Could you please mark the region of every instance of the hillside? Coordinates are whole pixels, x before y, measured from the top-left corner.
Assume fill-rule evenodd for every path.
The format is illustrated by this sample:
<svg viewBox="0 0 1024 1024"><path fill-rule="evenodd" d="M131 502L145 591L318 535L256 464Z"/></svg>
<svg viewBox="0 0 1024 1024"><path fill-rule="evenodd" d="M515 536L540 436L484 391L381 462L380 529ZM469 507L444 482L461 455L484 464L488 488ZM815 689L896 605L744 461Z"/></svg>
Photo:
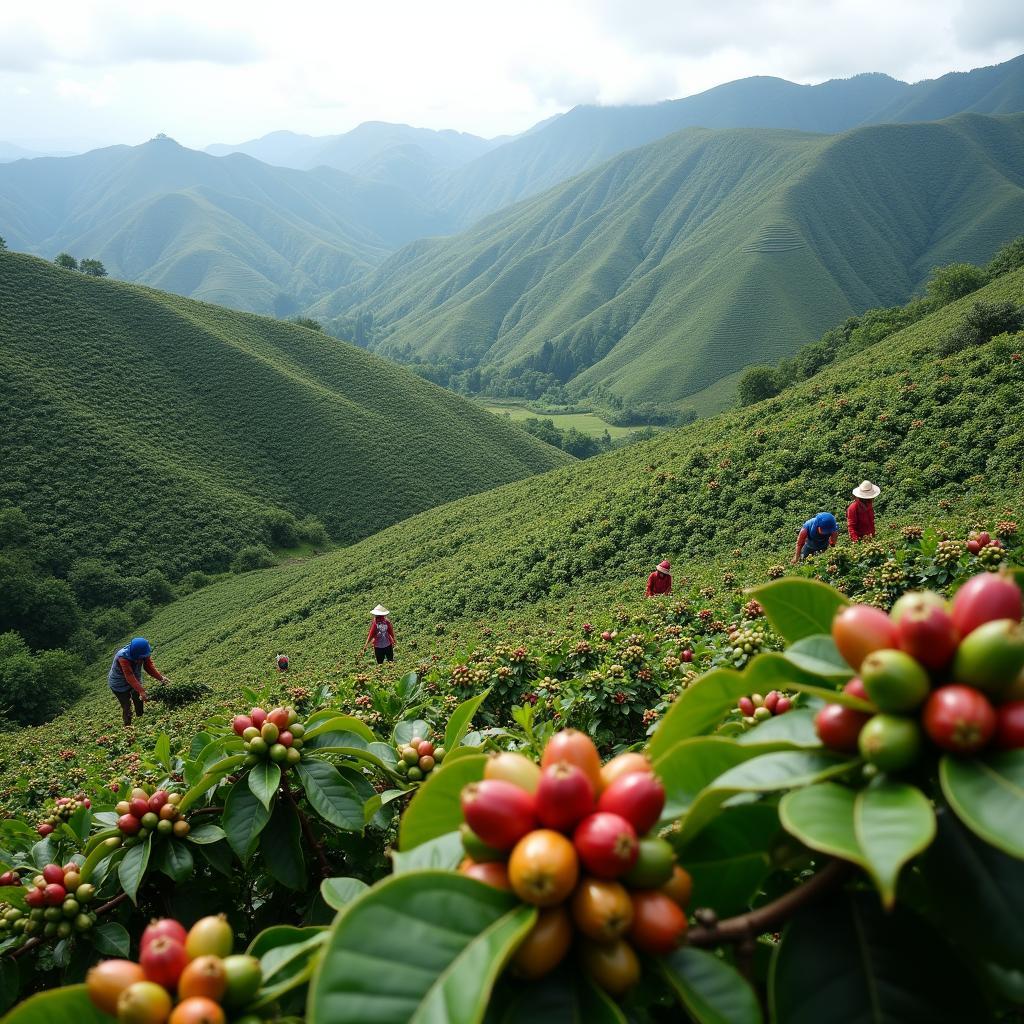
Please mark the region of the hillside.
<svg viewBox="0 0 1024 1024"><path fill-rule="evenodd" d="M0 412L0 506L19 505L58 552L65 568L79 555L99 555L129 574L156 566L175 579L191 569L220 570L242 545L266 541L266 523L283 513L322 519L335 541L350 542L441 502L559 465L568 458L477 407L392 364L314 331L112 281L92 279L17 253L0 253L0 350L5 392Z"/></svg>
<svg viewBox="0 0 1024 1024"><path fill-rule="evenodd" d="M787 354L852 313L904 301L921 285L934 265L959 260L985 261L999 245L1024 230L1024 114L999 118L963 116L935 124L870 127L835 136L760 130L687 130L618 157L598 169L488 219L458 237L416 242L394 255L364 281L314 308L323 317L349 308L375 317L374 349L406 361L479 367L486 373L515 379L533 371L551 374L578 395L600 385L627 399L680 405L743 367Z"/></svg>
<svg viewBox="0 0 1024 1024"><path fill-rule="evenodd" d="M145 629L158 643L162 661L175 676L205 681L224 694L243 678L268 683L271 657L280 649L290 652L300 685L348 679L357 666L369 608L379 599L392 609L399 642L397 672L439 653L458 656L498 634L549 633L570 613L574 621L607 622L615 600L637 605L648 570L661 556L672 558L678 591L700 603L717 593L763 581L769 564L787 562L800 524L818 509L845 510L850 487L867 476L884 488L878 507L880 535L889 538L895 527L918 521L965 530L970 523L1020 518L1024 481L1019 454L1024 437L1024 334L939 360L934 346L975 300L1024 302L1024 270L1019 270L768 402L693 424L644 443L431 510L314 562L253 573L208 588L159 613ZM723 591L723 571L734 574Z"/></svg>
<svg viewBox="0 0 1024 1024"><path fill-rule="evenodd" d="M537 131L519 137L469 163L437 184L434 202L455 214L464 227L485 215L540 192L592 168L618 154L689 127L717 128L758 127L829 133L841 132L868 123L898 123L944 119L961 112L1000 114L1024 111L1024 60L1022 56L1002 64L907 85L884 74L864 74L814 85L801 85L778 78L759 76L732 81L692 96L650 105L597 107L578 106Z"/></svg>
<svg viewBox="0 0 1024 1024"><path fill-rule="evenodd" d="M111 275L244 310L289 315L342 282L352 281L400 245L443 228L445 223L402 189L357 178L327 167L305 172L272 167L240 154L219 159L159 138L137 147L116 146L69 158L20 161L0 166L0 233L10 247L51 258L61 250L102 261Z"/></svg>

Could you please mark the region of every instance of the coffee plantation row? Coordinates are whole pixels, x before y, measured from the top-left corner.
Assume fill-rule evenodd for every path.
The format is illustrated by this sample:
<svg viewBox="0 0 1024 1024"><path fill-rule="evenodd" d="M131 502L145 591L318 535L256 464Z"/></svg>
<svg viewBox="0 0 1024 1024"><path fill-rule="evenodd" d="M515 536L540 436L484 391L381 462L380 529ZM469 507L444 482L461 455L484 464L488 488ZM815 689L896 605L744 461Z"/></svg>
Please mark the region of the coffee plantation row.
<svg viewBox="0 0 1024 1024"><path fill-rule="evenodd" d="M109 739L69 774L54 800L5 791L10 816L0 823L1 888L0 990L11 1023L112 1020L110 986L125 981L123 1021L380 1021L587 1020L812 1021L879 1012L894 1019L993 1020L1021 1005L1024 731L1013 706L1024 698L1019 588L1001 564L1020 564L1020 540L1013 521L988 524L989 544L911 526L889 544L871 542L816 558L790 574L773 566L755 589L700 590L614 610L607 622L575 622L519 647L500 642L451 663L429 660L393 685L355 680L355 693L291 673L289 703L246 691L221 713L147 746ZM192 923L224 913L232 936L211 962L173 950L155 961L140 936L150 918ZM936 727L931 708L953 690L971 690L970 722ZM228 1001L225 962L245 954L257 982L244 1001ZM85 986L92 963L142 958ZM828 726L836 707L855 724L852 743ZM900 598L920 588L963 593L953 601ZM410 776L410 749L428 766L423 780ZM871 667L900 656L897 675Z"/></svg>

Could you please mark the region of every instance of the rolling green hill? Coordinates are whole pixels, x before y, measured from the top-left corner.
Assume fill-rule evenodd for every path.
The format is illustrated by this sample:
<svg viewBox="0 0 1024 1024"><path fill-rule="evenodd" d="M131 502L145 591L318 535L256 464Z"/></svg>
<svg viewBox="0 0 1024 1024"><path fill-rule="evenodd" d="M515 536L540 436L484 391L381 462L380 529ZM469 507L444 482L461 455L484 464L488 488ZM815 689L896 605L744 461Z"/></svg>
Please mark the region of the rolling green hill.
<svg viewBox="0 0 1024 1024"><path fill-rule="evenodd" d="M395 254L365 280L314 307L324 317L348 308L375 316L374 349L405 361L476 366L514 378L532 370L552 374L579 396L600 385L627 399L679 405L745 366L786 355L850 314L907 300L935 265L959 260L983 261L1024 228L1024 116L964 116L938 123L874 126L831 136L764 130L686 131L621 155L600 168L498 214L457 237L416 242Z"/></svg>
<svg viewBox="0 0 1024 1024"><path fill-rule="evenodd" d="M294 313L340 283L354 280L404 242L443 229L447 223L400 188L360 179L326 167L304 172L269 166L239 154L220 159L181 147L170 139L158 138L137 147L117 146L63 159L41 159L0 165L0 233L12 248L52 258L61 250L102 260L111 275L255 312Z"/></svg>
<svg viewBox="0 0 1024 1024"><path fill-rule="evenodd" d="M651 565L663 556L672 558L679 590L694 594L705 585L720 590L723 570L734 573L734 587L762 582L769 564L787 561L801 522L822 508L843 514L851 487L867 476L884 488L878 507L880 535L911 522L954 525L1020 518L1024 476L1019 455L1024 437L1024 334L1003 338L948 358L936 357L936 344L977 300L1024 302L1024 270L1018 270L767 402L658 435L657 439L432 509L323 559L236 577L177 602L146 626L170 671L229 692L240 678L266 681L272 654L289 651L305 685L359 671L355 653L363 639L368 609L379 599L394 611L400 672L433 654L469 650L507 621L545 631L572 612L576 621L607 621L612 603L623 599L636 605Z"/></svg>
<svg viewBox="0 0 1024 1024"><path fill-rule="evenodd" d="M719 128L758 127L829 133L841 132L868 123L896 123L944 119L961 112L1000 114L1024 111L1024 59L1023 55L1002 64L912 84L903 83L883 74L864 74L814 85L801 85L778 78L761 76L732 81L692 96L650 105L610 107L580 106L540 128L479 157L437 182L433 201L455 214L466 227L485 215L540 192L592 168L626 150L641 146L687 127Z"/></svg>
<svg viewBox="0 0 1024 1024"><path fill-rule="evenodd" d="M485 411L377 357L317 332L126 284L94 279L10 252L0 254L0 363L3 367L4 399L0 407L0 506L19 505L68 566L77 556L98 555L128 574L157 566L175 580L188 570L219 570L244 545L267 540L267 522L283 513L320 518L337 542L353 541L434 505L562 464L567 457Z"/></svg>

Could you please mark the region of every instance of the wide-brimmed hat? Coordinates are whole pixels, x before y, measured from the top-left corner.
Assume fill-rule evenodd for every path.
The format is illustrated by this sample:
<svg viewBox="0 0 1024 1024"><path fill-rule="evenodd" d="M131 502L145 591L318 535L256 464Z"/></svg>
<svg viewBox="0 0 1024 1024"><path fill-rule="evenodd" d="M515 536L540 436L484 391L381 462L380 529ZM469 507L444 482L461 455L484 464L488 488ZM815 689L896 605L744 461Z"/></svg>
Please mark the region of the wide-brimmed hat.
<svg viewBox="0 0 1024 1024"><path fill-rule="evenodd" d="M876 497L880 494L880 488L868 480L864 480L857 488L853 489L852 493L855 497L865 499L872 499Z"/></svg>
<svg viewBox="0 0 1024 1024"><path fill-rule="evenodd" d="M373 608L371 614L375 616L387 616L390 614L389 610L379 604Z"/></svg>
<svg viewBox="0 0 1024 1024"><path fill-rule="evenodd" d="M671 568L669 560L663 560L654 568L659 572L666 574L670 574L670 570Z"/></svg>

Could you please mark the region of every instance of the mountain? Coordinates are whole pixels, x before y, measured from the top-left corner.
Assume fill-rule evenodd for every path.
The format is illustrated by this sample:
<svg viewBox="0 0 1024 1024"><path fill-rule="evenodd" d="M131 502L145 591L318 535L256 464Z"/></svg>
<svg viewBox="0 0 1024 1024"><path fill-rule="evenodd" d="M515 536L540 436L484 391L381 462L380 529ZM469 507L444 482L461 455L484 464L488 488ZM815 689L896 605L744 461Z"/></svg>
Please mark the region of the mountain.
<svg viewBox="0 0 1024 1024"><path fill-rule="evenodd" d="M12 143L0 140L0 163L4 163L24 159L32 159L47 156L62 156L73 155L69 153L47 153L31 150Z"/></svg>
<svg viewBox="0 0 1024 1024"><path fill-rule="evenodd" d="M320 166L333 167L362 178L402 187L423 194L433 177L456 168L485 153L497 143L470 134L448 130L439 131L383 122L365 122L345 134L317 137L280 131L235 146L220 144L208 146L206 152L216 156L242 153L267 163L300 169L308 169Z"/></svg>
<svg viewBox="0 0 1024 1024"><path fill-rule="evenodd" d="M465 227L482 216L540 192L604 162L615 155L689 127L720 128L757 127L835 133L870 123L895 123L942 119L960 112L1009 113L1024 111L1024 59L1024 55L1002 64L909 85L882 74L864 74L814 85L801 85L778 78L757 76L730 82L692 96L651 105L597 107L580 105L543 127L481 156L437 183L432 199L437 205L452 212Z"/></svg>
<svg viewBox="0 0 1024 1024"><path fill-rule="evenodd" d="M1024 231L1024 115L1001 117L964 115L945 122L864 127L838 136L749 129L684 131L621 155L601 167L499 213L454 238L417 241L395 254L364 280L314 307L316 315L370 311L377 329L372 348L405 361L477 367L513 378L534 371L552 373L579 396L600 385L628 400L684 405L703 400L698 393L717 384L718 408L730 398L728 378L744 367L788 354L839 320L868 308L903 302L920 287L934 266L959 260L984 261L1003 243Z"/></svg>
<svg viewBox="0 0 1024 1024"><path fill-rule="evenodd" d="M138 147L116 146L69 158L20 161L0 166L0 232L10 247L53 258L60 250L102 260L111 275L241 309L285 315L299 310L342 282L354 280L404 242L444 229L445 222L402 189L361 179L330 168L302 171L273 167L241 154L218 158L181 147L170 139L160 137Z"/></svg>
<svg viewBox="0 0 1024 1024"><path fill-rule="evenodd" d="M27 513L36 531L46 534L64 568L77 556L98 554L127 573L158 567L174 580L191 569L219 570L242 545L267 541L266 523L284 514L318 517L338 542L352 542L428 507L562 464L569 458L472 404L382 359L311 330L138 287L64 271L27 255L0 252L0 361L4 368L4 400L0 405L0 507L13 503Z"/></svg>

